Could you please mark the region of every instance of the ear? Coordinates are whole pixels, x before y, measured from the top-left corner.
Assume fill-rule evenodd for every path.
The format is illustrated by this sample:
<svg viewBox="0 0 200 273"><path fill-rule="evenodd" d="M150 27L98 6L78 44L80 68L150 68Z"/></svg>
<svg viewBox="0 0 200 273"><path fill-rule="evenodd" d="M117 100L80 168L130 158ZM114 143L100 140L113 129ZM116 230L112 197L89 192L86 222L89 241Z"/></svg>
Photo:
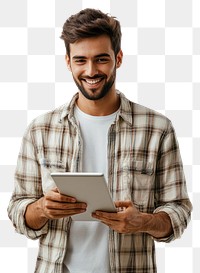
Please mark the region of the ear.
<svg viewBox="0 0 200 273"><path fill-rule="evenodd" d="M67 55L66 54L65 59L67 66L68 70L71 71L70 57Z"/></svg>
<svg viewBox="0 0 200 273"><path fill-rule="evenodd" d="M123 53L121 49L120 50L117 55L116 58L116 67L119 68L121 66L123 58Z"/></svg>

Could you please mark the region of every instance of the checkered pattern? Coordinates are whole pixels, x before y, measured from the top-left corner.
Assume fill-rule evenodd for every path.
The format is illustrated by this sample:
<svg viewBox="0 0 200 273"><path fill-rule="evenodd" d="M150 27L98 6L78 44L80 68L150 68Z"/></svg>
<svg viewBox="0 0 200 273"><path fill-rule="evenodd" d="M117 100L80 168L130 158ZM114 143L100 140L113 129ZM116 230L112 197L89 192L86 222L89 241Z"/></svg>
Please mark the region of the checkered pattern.
<svg viewBox="0 0 200 273"><path fill-rule="evenodd" d="M65 50L63 41L59 39L63 23L70 15L86 7L98 8L117 17L121 23L123 36L122 47L124 54L123 66L118 70L117 81L117 88L126 94L127 98L163 113L171 119L176 130L179 142L187 180L188 189L194 208L191 223L181 239L169 244L156 244L157 254L158 272L163 273L200 273L200 241L199 237L200 223L200 185L199 181L200 167L200 51L200 0L103 0L58 0L7 0L0 2L0 147L0 169L1 181L0 204L1 209L0 220L1 231L0 240L1 272L12 272L29 273L33 272L37 251L37 242L28 240L23 236L15 233L11 223L8 219L6 210L13 187L13 175L22 135L27 125L33 118L70 100L71 96L75 93L76 87L70 74L66 68L64 58Z"/></svg>

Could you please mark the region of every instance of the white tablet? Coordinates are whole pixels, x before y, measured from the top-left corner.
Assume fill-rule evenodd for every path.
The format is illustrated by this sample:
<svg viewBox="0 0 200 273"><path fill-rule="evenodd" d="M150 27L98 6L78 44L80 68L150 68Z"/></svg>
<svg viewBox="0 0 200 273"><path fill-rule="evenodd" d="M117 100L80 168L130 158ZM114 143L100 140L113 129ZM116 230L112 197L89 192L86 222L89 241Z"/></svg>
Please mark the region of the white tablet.
<svg viewBox="0 0 200 273"><path fill-rule="evenodd" d="M98 210L110 212L115 212L117 211L110 194L103 173L74 173L66 172L64 173L51 173L51 175L60 192L61 193L70 196L75 197L78 201L87 203L87 211L83 213L77 214L71 217L73 220L80 221L94 221L98 220L91 216L92 212Z"/></svg>

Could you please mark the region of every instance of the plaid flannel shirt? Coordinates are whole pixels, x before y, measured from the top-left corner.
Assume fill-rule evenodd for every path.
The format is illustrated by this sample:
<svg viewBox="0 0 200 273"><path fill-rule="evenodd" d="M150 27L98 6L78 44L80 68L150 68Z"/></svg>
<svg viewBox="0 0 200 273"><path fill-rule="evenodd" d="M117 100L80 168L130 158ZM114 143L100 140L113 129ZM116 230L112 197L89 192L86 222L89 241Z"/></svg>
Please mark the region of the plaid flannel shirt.
<svg viewBox="0 0 200 273"><path fill-rule="evenodd" d="M122 93L118 92L121 99L120 111L110 128L108 134L108 187L114 200L131 200L140 211L147 213L155 213L163 211L169 215L173 228L173 235L168 238L163 238L159 241L168 242L180 237L189 222L192 206L188 197L181 158L177 141L171 122L164 116L150 109L129 101ZM39 239L39 250L35 272L50 273L63 273L63 262L67 247L67 239L71 221L70 217L57 220L50 220L39 230L33 230L26 226L24 216L27 205L37 200L46 192L55 186L50 174L52 172L81 172L82 158L82 149L83 145L79 127L74 117L74 107L78 94L76 94L71 102L37 118L28 127L23 138L16 169L15 178L15 188L8 207L8 214L17 232L21 233L32 239ZM156 267L154 238L145 233L131 234L120 234L110 229L109 236L109 258L112 273L126 273L130 272L141 273L156 273Z"/></svg>

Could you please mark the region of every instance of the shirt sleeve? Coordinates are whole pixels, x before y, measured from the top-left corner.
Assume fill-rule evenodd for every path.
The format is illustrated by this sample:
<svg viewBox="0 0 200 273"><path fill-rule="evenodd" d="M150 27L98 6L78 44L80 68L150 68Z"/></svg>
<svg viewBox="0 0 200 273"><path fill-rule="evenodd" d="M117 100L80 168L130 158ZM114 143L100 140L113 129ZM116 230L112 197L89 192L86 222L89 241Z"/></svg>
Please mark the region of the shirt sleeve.
<svg viewBox="0 0 200 273"><path fill-rule="evenodd" d="M190 201L188 196L186 184L180 152L178 142L171 122L167 131L164 135L160 147L159 159L158 159L156 171L156 190L155 192L156 208L153 213L163 212L167 213L171 220L173 230L173 234L167 238L158 239L154 238L157 241L165 242L169 242L178 238L182 235L184 231L187 227L191 217L192 205Z"/></svg>
<svg viewBox="0 0 200 273"><path fill-rule="evenodd" d="M17 232L25 235L31 239L37 239L42 235L47 233L48 229L48 221L46 225L39 230L32 230L26 225L24 216L28 205L38 200L43 194L42 190L40 168L37 159L34 145L33 140L31 136L31 124L27 129L22 140L22 142L18 158L15 174L15 185L14 189L8 208L8 215L14 226Z"/></svg>

